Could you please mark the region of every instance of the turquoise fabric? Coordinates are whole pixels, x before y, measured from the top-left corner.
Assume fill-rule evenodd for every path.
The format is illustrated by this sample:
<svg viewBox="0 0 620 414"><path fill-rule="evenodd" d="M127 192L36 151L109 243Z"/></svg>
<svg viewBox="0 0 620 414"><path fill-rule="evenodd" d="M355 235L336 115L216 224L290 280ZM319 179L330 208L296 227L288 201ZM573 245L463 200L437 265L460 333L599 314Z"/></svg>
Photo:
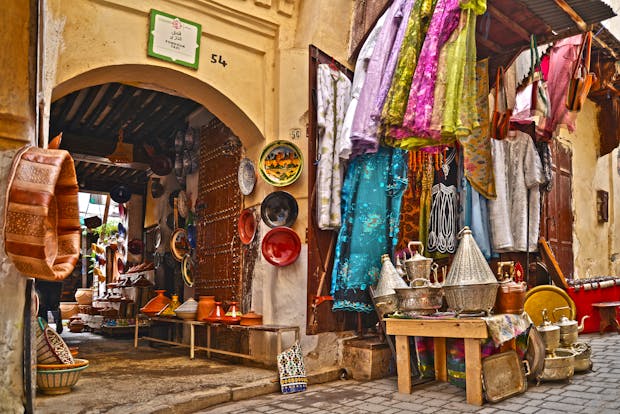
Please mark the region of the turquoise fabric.
<svg viewBox="0 0 620 414"><path fill-rule="evenodd" d="M331 294L334 298L333 311L373 312L374 308L368 290L368 286L376 286L381 268L381 254L391 254L398 241L399 220L402 196L407 186L407 167L405 151L380 146L378 153L361 155L353 159L348 168L342 191L342 223L337 240L332 278Z"/></svg>

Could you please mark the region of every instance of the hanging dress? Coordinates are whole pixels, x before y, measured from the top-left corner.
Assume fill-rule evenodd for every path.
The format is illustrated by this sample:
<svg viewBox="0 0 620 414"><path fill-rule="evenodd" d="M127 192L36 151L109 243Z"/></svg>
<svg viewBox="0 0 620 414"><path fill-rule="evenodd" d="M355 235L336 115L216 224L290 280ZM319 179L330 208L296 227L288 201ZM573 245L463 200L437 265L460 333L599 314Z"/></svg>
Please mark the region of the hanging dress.
<svg viewBox="0 0 620 414"><path fill-rule="evenodd" d="M345 160L350 158L352 149L351 134L351 130L362 87L365 81L369 62L376 45L377 38L383 26L386 16L385 12L379 19L374 27L368 36L361 49L356 62L354 76L351 88L351 96L341 131L340 145L336 149L340 158Z"/></svg>
<svg viewBox="0 0 620 414"><path fill-rule="evenodd" d="M417 64L417 60L419 53L424 41L426 32L437 0L417 0L413 8L409 22L392 81L391 85L386 98L381 117L382 125L386 134L391 136L390 131L393 128L399 128L402 124L411 85L413 74Z"/></svg>
<svg viewBox="0 0 620 414"><path fill-rule="evenodd" d="M368 313L373 312L374 308L368 290L368 286L376 286L380 271L382 254L391 254L397 242L400 207L403 193L407 185L407 173L405 152L380 146L377 153L358 156L351 161L345 179L342 194L343 221L337 240L332 277L331 294L334 298L333 311L343 310Z"/></svg>
<svg viewBox="0 0 620 414"><path fill-rule="evenodd" d="M469 135L473 129L479 126L477 119L475 67L476 61L476 17L486 11L486 0L463 0L461 4L462 13L460 18L465 20L464 26L455 42L447 45L447 78L445 96L445 106L441 130L442 135L456 136Z"/></svg>
<svg viewBox="0 0 620 414"><path fill-rule="evenodd" d="M456 148L449 148L440 169L435 172L435 180L431 191L432 197L430 215L428 238L426 244L428 253L436 252L446 254L456 253L457 241L456 237L458 232L457 225L458 216L457 205L457 196L458 166L456 160L457 152Z"/></svg>
<svg viewBox="0 0 620 414"><path fill-rule="evenodd" d="M436 77L439 69L438 64L440 50L450 37L459 24L460 14L459 0L438 0L420 53L410 89L407 106L401 129L397 129L392 136L397 138L411 136L430 136L430 122L434 101L434 94Z"/></svg>
<svg viewBox="0 0 620 414"><path fill-rule="evenodd" d="M351 81L340 70L334 70L327 64L319 64L317 70L317 120L319 139L319 159L317 167L316 186L317 218L318 227L323 230L340 228L341 218L340 203L341 195L342 173L339 155L337 149L340 145L342 124L350 98Z"/></svg>
<svg viewBox="0 0 620 414"><path fill-rule="evenodd" d="M351 129L351 157L366 153L376 152L379 145L379 140L375 131L369 128L371 120L371 110L378 91L386 63L390 55L390 51L398 30L403 21L403 8L408 0L395 0L386 13L386 19L376 41L376 45L369 61L365 80L361 90Z"/></svg>

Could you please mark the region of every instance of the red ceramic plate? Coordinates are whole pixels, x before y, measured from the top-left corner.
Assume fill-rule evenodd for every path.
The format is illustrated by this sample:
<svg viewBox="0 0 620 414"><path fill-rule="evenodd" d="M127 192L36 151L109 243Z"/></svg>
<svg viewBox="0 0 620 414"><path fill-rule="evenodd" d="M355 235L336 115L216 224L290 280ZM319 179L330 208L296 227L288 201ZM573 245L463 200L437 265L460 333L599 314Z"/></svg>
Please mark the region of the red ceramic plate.
<svg viewBox="0 0 620 414"><path fill-rule="evenodd" d="M256 222L253 210L251 209L246 209L241 212L238 223L238 231L240 239L243 244L250 244L253 240L255 235L256 229Z"/></svg>
<svg viewBox="0 0 620 414"><path fill-rule="evenodd" d="M277 227L270 230L263 239L262 244L262 253L266 260L273 265L282 267L292 264L298 258L301 247L301 243L299 237L292 229L285 227Z"/></svg>

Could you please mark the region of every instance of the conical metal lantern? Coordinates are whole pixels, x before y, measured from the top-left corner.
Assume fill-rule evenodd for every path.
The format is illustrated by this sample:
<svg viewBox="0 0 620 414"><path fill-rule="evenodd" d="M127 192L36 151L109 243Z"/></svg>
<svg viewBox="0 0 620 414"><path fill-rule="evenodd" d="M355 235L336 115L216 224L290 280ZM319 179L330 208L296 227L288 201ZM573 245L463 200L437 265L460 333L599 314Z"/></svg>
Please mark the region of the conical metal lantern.
<svg viewBox="0 0 620 414"><path fill-rule="evenodd" d="M490 312L494 305L499 285L497 280L476 243L469 228L465 226L458 235L461 240L445 282L443 286L448 307L452 309L459 314L464 313Z"/></svg>
<svg viewBox="0 0 620 414"><path fill-rule="evenodd" d="M395 290L395 288L407 288L408 286L397 271L390 259L389 255L385 254L381 256L382 266L377 287L373 290L373 296L375 300L375 306L381 315L389 314L397 310L398 300Z"/></svg>

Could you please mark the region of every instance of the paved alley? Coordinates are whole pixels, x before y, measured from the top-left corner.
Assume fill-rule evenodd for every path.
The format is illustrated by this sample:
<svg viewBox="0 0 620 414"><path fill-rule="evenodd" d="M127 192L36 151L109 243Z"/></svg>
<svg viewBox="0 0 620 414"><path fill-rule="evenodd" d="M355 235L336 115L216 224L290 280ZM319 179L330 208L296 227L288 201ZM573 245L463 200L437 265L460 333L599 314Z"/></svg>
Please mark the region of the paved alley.
<svg viewBox="0 0 620 414"><path fill-rule="evenodd" d="M466 404L465 391L446 383L432 382L418 386L411 395L398 394L396 377L366 382L347 380L311 386L306 392L291 395L273 394L218 406L199 412L204 413L239 414L274 413L336 413L359 414L373 413L390 414L417 413L438 413L445 414L468 413L501 414L508 413L531 414L571 413L604 414L620 414L620 334L606 333L603 337L597 334L581 335L579 340L591 343L595 371L575 375L571 382L565 382L529 383L525 393L495 404L485 403L481 408Z"/></svg>

